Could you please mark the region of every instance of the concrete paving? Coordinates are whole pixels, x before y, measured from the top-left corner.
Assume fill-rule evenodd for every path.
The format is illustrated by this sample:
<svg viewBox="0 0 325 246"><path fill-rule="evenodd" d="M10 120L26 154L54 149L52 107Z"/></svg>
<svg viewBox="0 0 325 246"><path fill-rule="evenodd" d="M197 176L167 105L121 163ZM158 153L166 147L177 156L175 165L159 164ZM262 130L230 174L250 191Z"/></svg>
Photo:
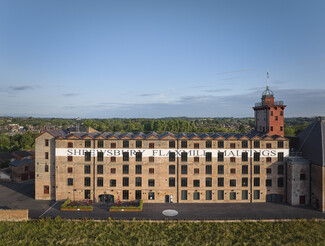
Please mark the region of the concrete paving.
<svg viewBox="0 0 325 246"><path fill-rule="evenodd" d="M29 209L29 218L37 218L45 211L53 205L56 201L36 201L34 198L35 191L34 188L34 180L29 180L31 181L27 181L20 183L10 182L4 181L0 181L0 208L9 209Z"/></svg>
<svg viewBox="0 0 325 246"><path fill-rule="evenodd" d="M54 201L36 201L34 198L34 182L29 181L24 183L16 183L0 181L0 208L21 209L29 209L29 217L34 219L41 217L49 217L54 218L58 216L69 219L81 219L86 218L90 219L105 220L109 218L113 219L128 220L136 219L155 220L229 220L276 219L325 219L325 214L324 214L308 206L300 207L293 207L285 204L265 203L261 203L249 204L245 203L229 204L155 204L144 204L142 212L109 212L107 204L94 204L94 211L90 212L80 212L82 211L66 212L60 211L60 207L63 201L56 202ZM176 210L178 214L172 217L163 215L162 212L168 209Z"/></svg>

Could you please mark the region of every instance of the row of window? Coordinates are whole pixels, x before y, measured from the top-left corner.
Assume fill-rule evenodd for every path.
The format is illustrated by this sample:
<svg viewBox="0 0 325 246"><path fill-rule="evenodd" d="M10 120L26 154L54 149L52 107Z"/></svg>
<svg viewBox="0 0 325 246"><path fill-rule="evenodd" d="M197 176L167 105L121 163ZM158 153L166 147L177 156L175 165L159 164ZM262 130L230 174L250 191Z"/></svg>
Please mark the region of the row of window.
<svg viewBox="0 0 325 246"><path fill-rule="evenodd" d="M205 168L205 174L210 175L212 174L212 165L206 165ZM282 175L280 174L284 174L284 165L278 165L277 168L277 174ZM97 174L104 174L104 166L102 165L97 165ZM188 174L188 166L186 165L181 165L181 174ZM136 165L135 168L135 174L142 174L142 165ZM222 175L223 173L224 175L224 165L218 165L217 168L217 173ZM260 174L260 165L254 165L253 168L253 174ZM122 168L122 173L125 174L129 174L129 165L123 165ZM175 174L176 170L176 166L174 165L169 165L169 174ZM241 168L241 173L244 174L248 174L248 165L242 165ZM86 174L90 174L91 172L91 166L89 165L85 165L84 168L84 173ZM230 174L236 174L236 168L230 168ZM116 168L110 168L110 173L112 174L116 174ZM194 168L194 174L198 174L200 173L200 169L198 168ZM272 173L272 169L270 168L266 168L266 172L267 174L271 174ZM73 171L72 167L68 167L67 170L68 173L72 173ZM154 174L154 168L149 168L149 174ZM48 172L48 165L45 165L45 172Z"/></svg>
<svg viewBox="0 0 325 246"><path fill-rule="evenodd" d="M143 146L143 141L139 140L135 141L135 147L138 148L142 148ZM248 140L242 140L241 143L241 148L248 148ZM103 148L104 146L104 140L97 140L97 147L99 148ZM130 146L130 141L128 140L123 140L123 148L129 148ZM212 148L212 142L211 140L207 140L206 142L205 140L205 148ZM182 140L181 143L181 148L187 148L188 146L188 141L186 140ZM256 139L253 143L254 148L260 148L260 141ZM169 141L169 148L174 148L176 147L176 143L174 140L170 140L172 141ZM91 148L91 140L85 140L85 148ZM220 139L217 143L218 143L218 148L224 148L224 141ZM279 148L283 148L284 144L284 143L283 139L277 142L278 149ZM116 142L111 142L110 144L110 148L115 149L117 146ZM151 142L147 146L152 149L155 148L155 143ZM194 143L193 147L195 148L193 149L199 149L200 147L200 143ZM68 142L68 148L73 148L73 142ZM230 143L230 148L236 148L236 143ZM49 140L45 138L45 146L49 146ZM272 144L267 142L266 147L267 148L271 148Z"/></svg>
<svg viewBox="0 0 325 246"><path fill-rule="evenodd" d="M129 187L129 177L122 177L122 187ZM142 177L135 177L135 187L142 187ZM103 187L104 181L104 177L97 177L97 187ZM84 186L88 187L91 186L91 177L84 177ZM285 178L281 177L277 179L277 187L284 187L284 179ZM223 187L225 186L224 182L224 178L217 178L217 187ZM188 178L181 178L181 187L188 187ZM212 178L205 178L205 187L212 187ZM260 178L253 178L253 187L260 187ZM229 179L229 187L237 187L237 180L233 179ZM242 178L241 187L248 187L249 182L247 178ZM175 187L175 182L176 182L174 177L170 177L168 182L170 187ZM148 187L155 187L155 179L148 179ZM116 187L116 179L110 179L109 181L110 187ZM193 187L200 187L200 180L193 180ZM73 186L73 178L67 178L67 186ZM266 179L266 187L272 187L272 179Z"/></svg>
<svg viewBox="0 0 325 246"><path fill-rule="evenodd" d="M188 153L186 152L182 152L181 155L181 161L183 162L187 162L188 160ZM241 157L241 161L244 162L248 162L249 158L247 152L243 152ZM135 158L136 162L140 162L143 161L142 153L141 152L137 152ZM98 152L97 155L97 161L101 163L104 159L104 153L102 152ZM170 152L172 153L169 153L169 162L175 162L176 160L176 155L174 152ZM205 161L208 162L212 162L212 153L210 152L206 152ZM123 152L123 160L124 162L128 162L130 158L129 156L129 152ZM284 160L284 153L282 152L278 152L278 154L277 158L279 162L283 162ZM260 153L255 151L253 159L255 161L259 161L261 160ZM86 161L91 161L91 152L85 152L84 159ZM218 156L218 162L223 162L224 160L224 153L219 151ZM236 157L230 157L230 162L236 163ZM73 160L73 156L67 156L67 161L72 162ZM266 162L272 162L272 157L266 157ZM201 158L197 157L194 157L194 162L199 162ZM111 157L110 161L112 162L116 162L116 157ZM154 157L149 157L149 162L154 162ZM45 152L45 159L48 159L48 152Z"/></svg>
<svg viewBox="0 0 325 246"><path fill-rule="evenodd" d="M213 192L212 190L206 190L205 193L205 200L212 200ZM187 190L181 190L181 200L188 200L188 194L189 194ZM225 194L224 190L218 190L217 193L217 199L220 200L224 200L224 196ZM244 200L248 200L248 190L242 190L241 193L241 199ZM128 200L129 198L129 191L127 190L123 190L122 193L122 199L124 200ZM136 190L135 193L135 199L139 200L142 199L142 191L140 190ZM201 193L197 191L193 192L193 200L200 200ZM237 197L237 193L235 192L230 192L229 194L229 198L230 200L234 200L238 199ZM253 199L260 199L260 191L258 190L254 190L253 193ZM148 200L155 200L155 192L150 191L152 192L148 192ZM91 199L90 194L91 194L91 190L85 190L85 199ZM44 194L49 194L49 186L47 185L45 186L44 187ZM68 180L68 184L71 181L73 185L73 180Z"/></svg>
<svg viewBox="0 0 325 246"><path fill-rule="evenodd" d="M214 194L212 190L206 190L205 193L205 200L212 200ZM181 190L181 200L188 200L188 194L191 194L186 190ZM218 190L217 193L217 199L220 200L224 200L225 192L222 190ZM248 200L248 194L249 194L248 190L242 190L241 193L241 199L244 200ZM129 198L129 190L123 190L122 193L122 199L124 200L128 200ZM229 195L229 199L231 200L235 200L239 199L237 193L235 192L230 192ZM201 200L201 193L197 191L193 192L193 200ZM140 190L135 190L135 199L139 200L142 199L142 191ZM253 199L256 200L260 199L260 190L254 190L253 193ZM148 200L155 200L155 192L150 191L152 192L148 192ZM90 190L85 190L85 199L90 199Z"/></svg>

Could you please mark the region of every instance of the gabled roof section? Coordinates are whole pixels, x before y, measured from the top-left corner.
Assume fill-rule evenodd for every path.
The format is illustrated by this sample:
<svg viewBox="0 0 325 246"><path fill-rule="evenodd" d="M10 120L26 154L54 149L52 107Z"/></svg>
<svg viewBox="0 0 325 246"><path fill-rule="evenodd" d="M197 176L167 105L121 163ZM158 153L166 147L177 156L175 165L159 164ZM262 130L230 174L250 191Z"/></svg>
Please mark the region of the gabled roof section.
<svg viewBox="0 0 325 246"><path fill-rule="evenodd" d="M64 138L68 139L81 139L81 137L74 134L70 134ZM61 138L61 137L62 136L58 137Z"/></svg>
<svg viewBox="0 0 325 246"><path fill-rule="evenodd" d="M201 138L195 133L191 133L187 134L187 137L192 140L192 139L201 140Z"/></svg>
<svg viewBox="0 0 325 246"><path fill-rule="evenodd" d="M144 139L144 134L141 132L134 134L132 138L135 139Z"/></svg>
<svg viewBox="0 0 325 246"><path fill-rule="evenodd" d="M246 135L242 135L242 136L238 138L241 140L250 140L250 138Z"/></svg>
<svg viewBox="0 0 325 246"><path fill-rule="evenodd" d="M183 139L189 140L188 139L190 138L186 137L188 136L183 133L179 133L181 134L176 135L176 138L180 140Z"/></svg>
<svg viewBox="0 0 325 246"><path fill-rule="evenodd" d="M286 137L285 137L277 135L273 135L272 137L276 140L290 140Z"/></svg>
<svg viewBox="0 0 325 246"><path fill-rule="evenodd" d="M228 139L232 138L230 139L238 139L236 138L234 133L225 133L223 136L224 138Z"/></svg>
<svg viewBox="0 0 325 246"><path fill-rule="evenodd" d="M128 133L123 134L119 136L119 138L124 140L131 139L132 139L132 133L128 132Z"/></svg>
<svg viewBox="0 0 325 246"><path fill-rule="evenodd" d="M85 139L90 139L90 140L94 138L92 136L88 134L85 134L80 138Z"/></svg>
<svg viewBox="0 0 325 246"><path fill-rule="evenodd" d="M212 137L206 133L199 133L198 136L203 140L211 140L214 138Z"/></svg>
<svg viewBox="0 0 325 246"><path fill-rule="evenodd" d="M150 133L144 136L146 137L143 138L148 139L153 139L151 138L159 139L158 134L154 132L152 132Z"/></svg>
<svg viewBox="0 0 325 246"><path fill-rule="evenodd" d="M173 133L169 132L166 132L164 133L159 136L161 140L162 139L170 137L174 139L176 139L175 135Z"/></svg>
<svg viewBox="0 0 325 246"><path fill-rule="evenodd" d="M107 138L107 139L114 140L118 140L120 135L122 134L118 132L117 133L113 133L108 135Z"/></svg>

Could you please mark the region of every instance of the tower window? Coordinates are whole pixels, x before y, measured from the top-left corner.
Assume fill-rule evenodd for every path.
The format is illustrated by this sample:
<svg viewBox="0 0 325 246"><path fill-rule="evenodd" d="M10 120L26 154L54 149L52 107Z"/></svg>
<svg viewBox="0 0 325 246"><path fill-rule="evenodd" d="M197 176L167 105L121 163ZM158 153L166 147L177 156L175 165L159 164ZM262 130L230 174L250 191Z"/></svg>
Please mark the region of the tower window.
<svg viewBox="0 0 325 246"><path fill-rule="evenodd" d="M270 129L270 131L273 131L273 126L271 126Z"/></svg>
<svg viewBox="0 0 325 246"><path fill-rule="evenodd" d="M273 116L273 111L270 111L270 115Z"/></svg>
<svg viewBox="0 0 325 246"><path fill-rule="evenodd" d="M275 116L275 120L277 121L278 120L278 116Z"/></svg>

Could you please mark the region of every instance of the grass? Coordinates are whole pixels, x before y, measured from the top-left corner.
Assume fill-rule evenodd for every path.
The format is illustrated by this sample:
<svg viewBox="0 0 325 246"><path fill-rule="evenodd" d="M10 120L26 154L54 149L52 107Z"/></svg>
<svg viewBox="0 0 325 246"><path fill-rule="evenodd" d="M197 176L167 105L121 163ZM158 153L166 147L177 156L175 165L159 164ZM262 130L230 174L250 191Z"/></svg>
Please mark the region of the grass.
<svg viewBox="0 0 325 246"><path fill-rule="evenodd" d="M245 222L213 223L201 222L197 223L191 222L165 222L159 223L138 221L128 222L108 221L102 222L90 221L86 220L82 221L74 221L57 218L53 220L49 219L43 219L25 222L0 222L0 245L48 245L61 244L70 245L74 244L109 245L234 245L321 245L325 244L325 221L301 221L279 222Z"/></svg>

